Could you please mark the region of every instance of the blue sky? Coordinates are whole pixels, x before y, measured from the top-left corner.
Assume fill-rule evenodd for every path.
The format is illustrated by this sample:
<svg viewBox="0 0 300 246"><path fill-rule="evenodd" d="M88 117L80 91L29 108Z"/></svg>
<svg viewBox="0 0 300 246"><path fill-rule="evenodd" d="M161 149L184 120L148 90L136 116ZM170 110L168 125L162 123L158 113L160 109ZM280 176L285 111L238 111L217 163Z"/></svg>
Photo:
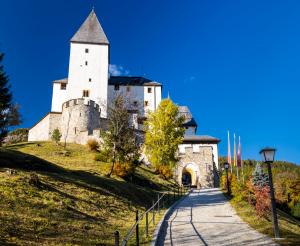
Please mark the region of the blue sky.
<svg viewBox="0 0 300 246"><path fill-rule="evenodd" d="M1 1L0 30L0 51L5 53L5 70L9 74L15 101L20 104L24 122L22 126L30 127L50 110L52 91L52 80L67 77L69 53L69 40L87 16L93 6L111 44L111 63L123 68L123 72L132 75L143 75L164 84L163 94L166 98L168 91L171 97L177 104L189 106L198 123L198 134L208 134L222 139L220 146L220 154L225 155L227 151L227 129L241 136L242 140L244 158L259 158L258 152L263 145L275 146L278 150L276 158L300 163L300 104L299 100L300 84L300 1L294 1L178 1L132 1L113 0L107 1L76 0L68 1L51 0L47 1L34 0L20 1Z"/></svg>

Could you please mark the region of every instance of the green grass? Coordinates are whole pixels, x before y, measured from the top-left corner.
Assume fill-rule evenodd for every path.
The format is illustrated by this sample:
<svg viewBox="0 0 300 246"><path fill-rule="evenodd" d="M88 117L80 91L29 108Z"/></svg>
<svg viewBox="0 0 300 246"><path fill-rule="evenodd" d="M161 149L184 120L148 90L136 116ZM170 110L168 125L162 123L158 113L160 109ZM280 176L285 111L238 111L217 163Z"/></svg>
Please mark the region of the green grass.
<svg viewBox="0 0 300 246"><path fill-rule="evenodd" d="M171 188L174 184L161 179L150 169L145 167L138 167L135 175L129 182L117 177L108 178L105 175L109 168L109 164L93 161L95 153L88 151L85 146L70 144L67 149L70 156L64 156L62 147L49 142L38 143L23 143L0 148L0 245L113 245L113 235L115 230L119 230L122 239L134 222L136 210L143 211L151 206L152 202L159 194ZM29 181L31 173L36 173L41 183L37 186L30 185ZM15 174L11 175L6 172L8 168L16 170ZM146 244L151 240L141 236L142 242ZM150 230L151 234L155 227L151 226Z"/></svg>
<svg viewBox="0 0 300 246"><path fill-rule="evenodd" d="M233 197L229 197L231 204L236 211L238 215L254 229L273 238L274 236L273 231L272 224L271 220L266 218L257 216L256 213L255 208L249 205L249 203L245 201L241 201ZM280 232L280 237L284 239L276 241L281 245L299 245L300 239L300 222L285 214L279 211L278 216Z"/></svg>

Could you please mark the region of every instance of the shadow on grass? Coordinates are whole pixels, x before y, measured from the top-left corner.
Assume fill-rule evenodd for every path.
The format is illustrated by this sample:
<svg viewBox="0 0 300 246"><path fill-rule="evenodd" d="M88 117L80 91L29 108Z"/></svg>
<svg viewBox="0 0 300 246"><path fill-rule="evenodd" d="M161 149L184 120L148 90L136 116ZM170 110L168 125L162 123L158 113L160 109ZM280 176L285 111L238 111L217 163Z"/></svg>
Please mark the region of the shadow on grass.
<svg viewBox="0 0 300 246"><path fill-rule="evenodd" d="M139 206L147 207L151 204L152 200L156 195L150 189L160 189L158 185L153 183L150 187L143 177L138 175L133 178L140 186L136 186L135 182L130 183L94 174L81 170L67 170L55 164L32 155L23 153L12 149L13 148L7 149L0 148L0 168L8 168L30 172L34 172L42 174L58 180L65 183L71 183L78 186L100 194L102 195L113 196ZM52 192L60 192L52 187Z"/></svg>

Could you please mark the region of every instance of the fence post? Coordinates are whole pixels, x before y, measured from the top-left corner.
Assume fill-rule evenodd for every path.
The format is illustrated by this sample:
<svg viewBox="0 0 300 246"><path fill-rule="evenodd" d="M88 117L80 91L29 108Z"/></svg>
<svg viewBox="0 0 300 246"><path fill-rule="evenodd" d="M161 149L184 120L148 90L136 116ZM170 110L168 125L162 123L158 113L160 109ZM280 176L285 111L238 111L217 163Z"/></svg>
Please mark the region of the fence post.
<svg viewBox="0 0 300 246"><path fill-rule="evenodd" d="M148 212L146 212L146 229L145 227L146 232L146 236L148 239Z"/></svg>
<svg viewBox="0 0 300 246"><path fill-rule="evenodd" d="M155 204L153 200L152 213L152 217L153 225L155 225L155 208L154 204Z"/></svg>
<svg viewBox="0 0 300 246"><path fill-rule="evenodd" d="M173 190L173 199L175 202L175 190Z"/></svg>
<svg viewBox="0 0 300 246"><path fill-rule="evenodd" d="M138 210L136 210L136 223L137 221L136 228L136 245L139 246L139 226L138 222L139 218L138 213L139 215Z"/></svg>
<svg viewBox="0 0 300 246"><path fill-rule="evenodd" d="M177 187L177 196L179 199L179 187Z"/></svg>
<svg viewBox="0 0 300 246"><path fill-rule="evenodd" d="M158 203L158 214L160 214L160 203L159 198L160 198L158 193L158 201L157 199Z"/></svg>
<svg viewBox="0 0 300 246"><path fill-rule="evenodd" d="M115 240L115 244L113 245L118 246L119 246L119 231L115 231L114 236Z"/></svg>

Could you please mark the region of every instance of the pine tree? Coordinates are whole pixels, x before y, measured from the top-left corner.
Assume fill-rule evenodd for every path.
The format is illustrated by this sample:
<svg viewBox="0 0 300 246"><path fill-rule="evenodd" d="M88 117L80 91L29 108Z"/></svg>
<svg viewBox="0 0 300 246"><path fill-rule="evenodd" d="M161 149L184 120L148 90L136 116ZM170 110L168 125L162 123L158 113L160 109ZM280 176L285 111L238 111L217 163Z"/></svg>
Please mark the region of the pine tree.
<svg viewBox="0 0 300 246"><path fill-rule="evenodd" d="M252 184L253 182L254 186L261 187L267 186L269 182L268 177L269 176L265 173L264 173L260 163L257 163L255 169L252 174Z"/></svg>
<svg viewBox="0 0 300 246"><path fill-rule="evenodd" d="M59 130L59 129L56 128L52 133L51 140L52 138L53 142L54 140L57 145L60 140L62 135L61 134Z"/></svg>
<svg viewBox="0 0 300 246"><path fill-rule="evenodd" d="M4 54L0 52L0 143L2 142L3 138L7 135L8 129L9 127L19 125L20 123L20 119L19 108L17 104L13 104L12 99L12 94L10 90L9 80L8 77L5 72L3 66L1 64L3 60Z"/></svg>

